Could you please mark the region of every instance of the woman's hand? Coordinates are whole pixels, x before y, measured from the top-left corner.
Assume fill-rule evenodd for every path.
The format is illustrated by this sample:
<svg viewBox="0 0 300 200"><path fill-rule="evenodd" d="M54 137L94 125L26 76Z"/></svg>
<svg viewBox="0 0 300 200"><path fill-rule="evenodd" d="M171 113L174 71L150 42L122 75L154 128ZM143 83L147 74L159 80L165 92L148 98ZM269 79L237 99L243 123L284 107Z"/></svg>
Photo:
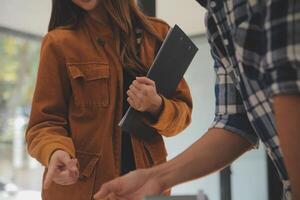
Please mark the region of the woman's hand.
<svg viewBox="0 0 300 200"><path fill-rule="evenodd" d="M76 159L72 159L68 153L59 149L52 154L49 164L47 173L45 179L44 183L44 187L45 189L49 188L52 182L55 182L56 184L63 185L71 185L77 182L79 175L79 171L77 167L77 161Z"/></svg>
<svg viewBox="0 0 300 200"><path fill-rule="evenodd" d="M128 96L127 100L130 105L131 106L135 109L142 112L148 112L155 116L158 115L162 108L162 98L157 94L155 82L150 79L146 77L137 77L135 81L134 80L127 92Z"/></svg>

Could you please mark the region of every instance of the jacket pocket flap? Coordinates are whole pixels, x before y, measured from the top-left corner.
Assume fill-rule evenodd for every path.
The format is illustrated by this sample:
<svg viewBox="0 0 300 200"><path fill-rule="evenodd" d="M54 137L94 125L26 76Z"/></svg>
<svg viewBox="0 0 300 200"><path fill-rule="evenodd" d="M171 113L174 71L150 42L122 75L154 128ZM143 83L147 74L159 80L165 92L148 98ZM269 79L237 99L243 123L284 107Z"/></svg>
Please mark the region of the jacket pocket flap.
<svg viewBox="0 0 300 200"><path fill-rule="evenodd" d="M166 150L164 142L161 135L158 135L144 143L144 145L149 154L150 154L152 161L155 165L160 164L166 161L166 156L167 158L168 154Z"/></svg>
<svg viewBox="0 0 300 200"><path fill-rule="evenodd" d="M79 179L82 179L90 177L93 173L96 166L101 156L98 154L90 153L81 151L77 151L76 154L79 164L79 173L80 171Z"/></svg>
<svg viewBox="0 0 300 200"><path fill-rule="evenodd" d="M108 64L94 63L90 63L86 64L68 64L68 67L71 77L75 79L81 77L88 81L106 78L109 78L110 73Z"/></svg>

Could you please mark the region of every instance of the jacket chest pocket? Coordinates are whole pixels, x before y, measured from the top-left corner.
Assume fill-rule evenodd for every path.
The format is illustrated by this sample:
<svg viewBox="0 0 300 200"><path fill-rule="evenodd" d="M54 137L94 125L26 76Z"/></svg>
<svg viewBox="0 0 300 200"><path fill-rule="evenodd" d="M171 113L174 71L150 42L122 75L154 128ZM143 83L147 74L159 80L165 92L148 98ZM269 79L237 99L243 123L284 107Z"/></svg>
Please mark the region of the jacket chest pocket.
<svg viewBox="0 0 300 200"><path fill-rule="evenodd" d="M108 107L110 99L109 96L109 86L110 72L108 64L96 63L87 63L79 64L75 64L67 64L68 68L71 78L71 84L73 92L75 104L78 106L92 107L90 106L99 107Z"/></svg>

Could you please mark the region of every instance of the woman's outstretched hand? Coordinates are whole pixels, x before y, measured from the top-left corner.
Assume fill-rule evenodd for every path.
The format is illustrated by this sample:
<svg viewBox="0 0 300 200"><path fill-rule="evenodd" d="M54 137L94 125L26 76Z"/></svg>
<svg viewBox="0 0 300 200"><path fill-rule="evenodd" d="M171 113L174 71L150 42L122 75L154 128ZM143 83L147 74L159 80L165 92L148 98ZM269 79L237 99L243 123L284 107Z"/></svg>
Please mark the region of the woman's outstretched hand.
<svg viewBox="0 0 300 200"><path fill-rule="evenodd" d="M79 175L79 171L77 165L77 159L72 159L68 153L59 149L52 154L49 164L47 173L45 178L44 185L44 189L48 189L53 181L57 184L62 185L71 185L77 182Z"/></svg>

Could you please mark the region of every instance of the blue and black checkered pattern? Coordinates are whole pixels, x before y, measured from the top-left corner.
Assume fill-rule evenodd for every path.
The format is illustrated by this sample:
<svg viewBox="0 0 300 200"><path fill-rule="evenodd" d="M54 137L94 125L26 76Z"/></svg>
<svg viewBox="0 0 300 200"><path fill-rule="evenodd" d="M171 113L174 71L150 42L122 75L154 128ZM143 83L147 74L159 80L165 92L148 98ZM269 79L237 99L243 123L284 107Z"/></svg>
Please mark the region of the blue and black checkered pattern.
<svg viewBox="0 0 300 200"><path fill-rule="evenodd" d="M285 167L283 161L283 156L280 147L275 125L273 103L273 99L274 95L286 94L300 94L300 0L197 0L201 5L205 5L208 11L205 20L207 28L208 40L211 46L211 52L215 61L216 83L215 87L216 101L216 108L215 119L212 125L215 128L223 128L240 135L248 140L256 146L259 138L263 142L269 155L273 161L277 169L284 186L284 199L291 200L290 185Z"/></svg>

